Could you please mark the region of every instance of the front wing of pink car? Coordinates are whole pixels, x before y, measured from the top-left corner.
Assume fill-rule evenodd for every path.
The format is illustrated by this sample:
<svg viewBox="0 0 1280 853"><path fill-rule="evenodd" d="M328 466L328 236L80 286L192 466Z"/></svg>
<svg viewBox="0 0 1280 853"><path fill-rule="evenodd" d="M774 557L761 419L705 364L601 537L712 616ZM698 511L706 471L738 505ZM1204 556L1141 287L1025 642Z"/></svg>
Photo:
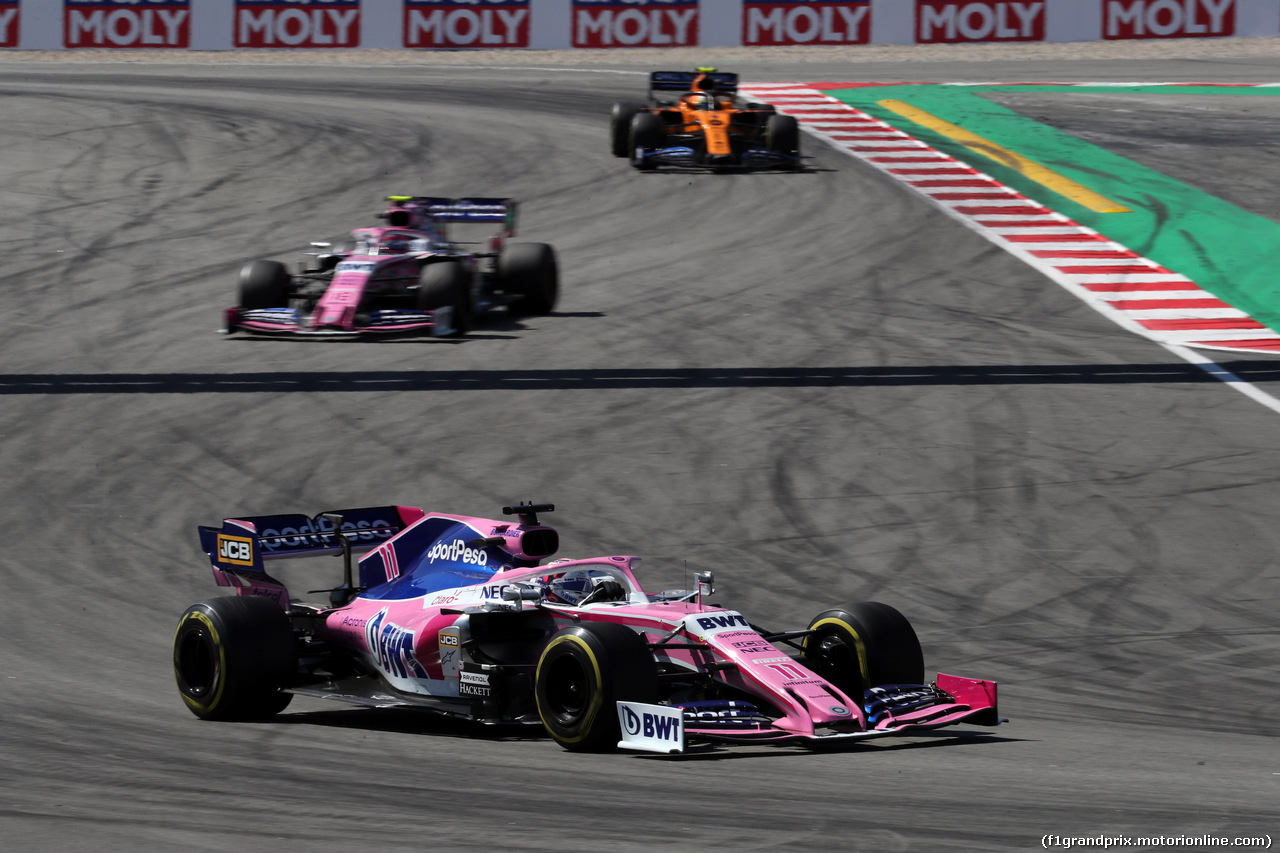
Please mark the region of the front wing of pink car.
<svg viewBox="0 0 1280 853"><path fill-rule="evenodd" d="M616 703L622 737L618 748L661 753L683 753L690 741L767 742L802 742L813 745L891 736L902 736L965 722L990 726L999 724L996 682L939 674L931 685L888 685L869 689L862 715L865 727L843 731L794 730L779 727L778 722L759 713L750 702L731 700L660 705L620 701Z"/></svg>

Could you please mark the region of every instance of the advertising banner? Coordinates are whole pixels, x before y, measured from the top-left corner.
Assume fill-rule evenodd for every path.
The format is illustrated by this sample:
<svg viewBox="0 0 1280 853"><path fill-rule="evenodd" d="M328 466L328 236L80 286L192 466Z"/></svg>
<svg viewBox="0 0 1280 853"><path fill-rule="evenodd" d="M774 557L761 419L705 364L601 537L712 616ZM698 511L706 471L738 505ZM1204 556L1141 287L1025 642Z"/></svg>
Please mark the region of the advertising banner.
<svg viewBox="0 0 1280 853"><path fill-rule="evenodd" d="M571 9L572 45L579 48L664 47L695 46L699 44L699 20L700 8L698 0L573 0Z"/></svg>
<svg viewBox="0 0 1280 853"><path fill-rule="evenodd" d="M187 48L190 42L190 0L63 0L63 46L67 48Z"/></svg>
<svg viewBox="0 0 1280 853"><path fill-rule="evenodd" d="M743 7L742 45L749 46L802 45L838 45L869 44L871 35L871 0L847 0L840 2L823 0L745 0Z"/></svg>
<svg viewBox="0 0 1280 853"><path fill-rule="evenodd" d="M403 47L412 48L528 48L532 0L404 0Z"/></svg>
<svg viewBox="0 0 1280 853"><path fill-rule="evenodd" d="M1232 36L1236 34L1236 0L1104 0L1102 32L1103 38L1109 40L1163 38L1198 38Z"/></svg>
<svg viewBox="0 0 1280 853"><path fill-rule="evenodd" d="M544 50L641 48L908 45L1280 37L1280 0L0 0L0 50L121 49L163 48L195 50L297 50L366 48L434 50Z"/></svg>
<svg viewBox="0 0 1280 853"><path fill-rule="evenodd" d="M19 44L20 6L19 0L0 0L0 47L15 47Z"/></svg>
<svg viewBox="0 0 1280 853"><path fill-rule="evenodd" d="M916 43L1016 42L1045 40L1046 0L916 0Z"/></svg>
<svg viewBox="0 0 1280 853"><path fill-rule="evenodd" d="M235 0L233 45L238 48L352 48L360 46L361 0Z"/></svg>

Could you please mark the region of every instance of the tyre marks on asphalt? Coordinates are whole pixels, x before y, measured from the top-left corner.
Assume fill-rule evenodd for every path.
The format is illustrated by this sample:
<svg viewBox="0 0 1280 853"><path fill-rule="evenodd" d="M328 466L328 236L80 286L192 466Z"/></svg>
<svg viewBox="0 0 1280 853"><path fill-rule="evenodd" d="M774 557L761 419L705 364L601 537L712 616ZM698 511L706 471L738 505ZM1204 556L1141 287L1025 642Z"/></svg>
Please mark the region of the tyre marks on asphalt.
<svg viewBox="0 0 1280 853"><path fill-rule="evenodd" d="M1228 304L1181 275L1022 194L965 163L876 118L803 83L744 84L739 88L753 100L766 102L795 117L807 131L913 189L955 219L1050 278L1120 326L1168 347L1192 347L1237 352L1280 353L1280 335L1243 311Z"/></svg>

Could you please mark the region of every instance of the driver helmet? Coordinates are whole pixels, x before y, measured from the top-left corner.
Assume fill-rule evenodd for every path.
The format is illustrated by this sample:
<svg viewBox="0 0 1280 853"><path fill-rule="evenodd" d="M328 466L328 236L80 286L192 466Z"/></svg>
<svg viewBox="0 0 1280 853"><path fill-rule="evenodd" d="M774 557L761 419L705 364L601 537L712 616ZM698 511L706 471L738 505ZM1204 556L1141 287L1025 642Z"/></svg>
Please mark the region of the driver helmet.
<svg viewBox="0 0 1280 853"><path fill-rule="evenodd" d="M716 101L713 95L703 92L693 92L686 95L686 101L691 109L705 111L716 110Z"/></svg>
<svg viewBox="0 0 1280 853"><path fill-rule="evenodd" d="M382 254L403 254L409 252L410 240L402 235L395 235L383 242Z"/></svg>
<svg viewBox="0 0 1280 853"><path fill-rule="evenodd" d="M597 570L577 569L551 579L548 584L547 599L553 603L577 605L589 597L592 602L601 601L618 601L627 599L626 589L609 573Z"/></svg>

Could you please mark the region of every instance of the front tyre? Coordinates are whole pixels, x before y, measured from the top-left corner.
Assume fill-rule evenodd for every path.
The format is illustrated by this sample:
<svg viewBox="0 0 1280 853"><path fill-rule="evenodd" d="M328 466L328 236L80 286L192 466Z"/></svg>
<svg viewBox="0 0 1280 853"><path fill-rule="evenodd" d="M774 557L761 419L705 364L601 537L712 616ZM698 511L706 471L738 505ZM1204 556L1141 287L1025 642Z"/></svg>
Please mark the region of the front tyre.
<svg viewBox="0 0 1280 853"><path fill-rule="evenodd" d="M808 626L813 633L805 638L803 651L805 664L854 699L860 702L866 689L886 684L922 684L924 679L923 655L917 636L907 619L896 609L878 602L857 602L819 613Z"/></svg>
<svg viewBox="0 0 1280 853"><path fill-rule="evenodd" d="M241 720L266 718L283 710L292 699L292 694L280 692L297 673L297 645L289 618L277 603L267 598L248 596L212 598L189 607L180 618L174 640L173 663L178 689L186 705L197 717L210 720Z"/></svg>
<svg viewBox="0 0 1280 853"><path fill-rule="evenodd" d="M656 702L658 690L657 667L647 644L637 633L623 625L614 623L586 623L563 628L552 637L538 661L535 679L535 696L538 712L549 734L564 748L571 751L595 752L613 749L621 737L616 701Z"/></svg>
<svg viewBox="0 0 1280 853"><path fill-rule="evenodd" d="M613 104L610 119L610 137L611 153L616 157L627 157L630 153L628 149L630 129L633 116L644 108L640 105L628 102L618 102Z"/></svg>
<svg viewBox="0 0 1280 853"><path fill-rule="evenodd" d="M464 264L454 261L441 261L425 265L420 273L417 303L419 310L432 311L446 306L452 308L452 329L446 336L457 337L465 335L471 328L470 293L470 272Z"/></svg>
<svg viewBox="0 0 1280 853"><path fill-rule="evenodd" d="M654 168L654 163L643 155L661 147L666 136L662 120L657 114L650 112L639 112L632 118L629 130L629 152L632 158L632 165L639 170L649 170Z"/></svg>
<svg viewBox="0 0 1280 853"><path fill-rule="evenodd" d="M776 114L768 117L765 126L765 144L768 149L777 153L798 159L800 155L800 135L797 121L793 116ZM795 168L799 165L797 161Z"/></svg>
<svg viewBox="0 0 1280 853"><path fill-rule="evenodd" d="M292 279L284 264L275 261L257 260L245 265L240 271L238 283L239 307L247 310L270 308L287 307L291 288Z"/></svg>

